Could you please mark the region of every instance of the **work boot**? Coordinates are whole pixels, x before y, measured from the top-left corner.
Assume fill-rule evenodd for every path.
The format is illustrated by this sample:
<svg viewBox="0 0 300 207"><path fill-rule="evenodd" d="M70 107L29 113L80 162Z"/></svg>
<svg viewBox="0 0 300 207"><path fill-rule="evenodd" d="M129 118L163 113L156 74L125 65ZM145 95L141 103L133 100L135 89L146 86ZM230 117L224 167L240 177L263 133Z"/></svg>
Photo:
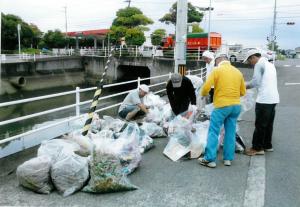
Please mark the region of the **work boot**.
<svg viewBox="0 0 300 207"><path fill-rule="evenodd" d="M215 162L211 162L206 160L203 158L199 158L198 160L199 164L200 164L207 167L214 168L216 167L216 163Z"/></svg>
<svg viewBox="0 0 300 207"><path fill-rule="evenodd" d="M229 160L224 160L224 165L227 166L231 166L231 161Z"/></svg>
<svg viewBox="0 0 300 207"><path fill-rule="evenodd" d="M260 155L264 155L264 153L265 155L264 150L256 150L252 148L248 149L245 151L245 154L249 156Z"/></svg>

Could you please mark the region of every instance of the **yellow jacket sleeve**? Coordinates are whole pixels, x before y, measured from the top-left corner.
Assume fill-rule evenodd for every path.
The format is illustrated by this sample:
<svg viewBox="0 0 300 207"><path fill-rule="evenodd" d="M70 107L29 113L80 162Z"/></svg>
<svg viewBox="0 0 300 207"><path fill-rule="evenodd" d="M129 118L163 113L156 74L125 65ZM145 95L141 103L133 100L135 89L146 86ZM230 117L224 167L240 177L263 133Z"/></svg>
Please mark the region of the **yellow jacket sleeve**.
<svg viewBox="0 0 300 207"><path fill-rule="evenodd" d="M206 96L208 95L210 90L212 89L210 88L216 84L214 84L215 76L215 70L213 70L206 80L203 87L202 86L201 96Z"/></svg>
<svg viewBox="0 0 300 207"><path fill-rule="evenodd" d="M240 93L241 96L244 96L246 93L246 87L243 76L241 79Z"/></svg>

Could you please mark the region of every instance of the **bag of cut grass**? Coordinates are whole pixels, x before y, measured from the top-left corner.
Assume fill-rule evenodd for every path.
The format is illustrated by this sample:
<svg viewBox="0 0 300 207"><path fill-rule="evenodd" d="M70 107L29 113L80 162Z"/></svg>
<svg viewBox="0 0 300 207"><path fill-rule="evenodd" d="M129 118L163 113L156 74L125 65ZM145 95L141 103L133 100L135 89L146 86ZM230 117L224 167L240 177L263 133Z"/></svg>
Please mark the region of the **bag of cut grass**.
<svg viewBox="0 0 300 207"><path fill-rule="evenodd" d="M25 162L17 168L16 174L20 185L33 191L39 193L44 194L48 194L53 190L53 186L51 182L50 174L51 162L51 158L47 156L38 156L40 157L33 158Z"/></svg>
<svg viewBox="0 0 300 207"><path fill-rule="evenodd" d="M81 190L85 192L96 193L109 193L113 192L134 190L139 189L135 185L131 184L126 175L122 172L122 168L119 157L114 151L114 140L106 139L98 139L95 149L94 149L92 157L89 163L90 167L90 179L88 185Z"/></svg>

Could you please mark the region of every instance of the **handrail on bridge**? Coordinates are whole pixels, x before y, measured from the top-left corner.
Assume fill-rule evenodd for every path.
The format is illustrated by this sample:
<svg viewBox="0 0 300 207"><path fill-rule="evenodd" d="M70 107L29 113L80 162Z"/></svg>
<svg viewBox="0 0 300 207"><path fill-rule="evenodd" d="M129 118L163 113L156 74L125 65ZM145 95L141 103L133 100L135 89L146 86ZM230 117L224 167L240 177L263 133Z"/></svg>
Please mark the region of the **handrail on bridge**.
<svg viewBox="0 0 300 207"><path fill-rule="evenodd" d="M75 90L47 95L30 98L14 101L0 103L0 107L5 107L23 103L25 103L52 98L73 94L76 94L76 103L44 111L24 116L3 121L0 122L0 126L21 121L32 118L48 114L55 112L64 110L75 107L76 116L59 121L56 123L54 123L35 129L10 137L0 140L0 145L22 137L36 132L42 130L64 123L76 120L84 116L86 114L80 114L80 106L93 102L91 100L80 102L80 93L93 90L96 90L96 87L93 87L82 89L77 86ZM138 77L137 79L123 82L104 85L104 88L107 88L137 82L140 86L141 81L162 78L171 78L171 73L147 78L142 78ZM105 96L99 98L99 100L102 100L118 96L123 95L128 93L134 89L118 93ZM186 72L189 74L200 71L201 72L193 75L201 76L201 78L205 77L206 72L203 67L202 68ZM107 106L101 108L96 110L96 112L100 112L119 106L123 102L120 102L115 104ZM161 82L157 83L148 86L150 87L154 87L168 83L165 81ZM165 88L158 91L154 92L155 94L160 93L166 90Z"/></svg>

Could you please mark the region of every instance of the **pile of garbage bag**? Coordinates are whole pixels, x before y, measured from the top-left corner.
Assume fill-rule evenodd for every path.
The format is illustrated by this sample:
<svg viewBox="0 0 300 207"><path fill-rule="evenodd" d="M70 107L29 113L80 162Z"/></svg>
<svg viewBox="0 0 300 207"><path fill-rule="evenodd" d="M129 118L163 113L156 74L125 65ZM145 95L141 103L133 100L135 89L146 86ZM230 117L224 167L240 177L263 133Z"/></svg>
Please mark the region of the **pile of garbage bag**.
<svg viewBox="0 0 300 207"><path fill-rule="evenodd" d="M17 168L16 175L20 185L33 191L38 193L45 194L50 194L50 193L54 188L51 180L50 173L51 163L51 158L47 156L38 156L40 157L33 158L25 162Z"/></svg>
<svg viewBox="0 0 300 207"><path fill-rule="evenodd" d="M122 166L119 159L117 154L115 154L114 150L111 146L112 140L106 139L98 140L98 145L94 152L91 160L90 161L90 175L91 177L89 181L88 185L81 190L85 192L98 193L107 193L121 191L134 190L138 188L134 185L130 183L130 182L124 173L122 173Z"/></svg>

